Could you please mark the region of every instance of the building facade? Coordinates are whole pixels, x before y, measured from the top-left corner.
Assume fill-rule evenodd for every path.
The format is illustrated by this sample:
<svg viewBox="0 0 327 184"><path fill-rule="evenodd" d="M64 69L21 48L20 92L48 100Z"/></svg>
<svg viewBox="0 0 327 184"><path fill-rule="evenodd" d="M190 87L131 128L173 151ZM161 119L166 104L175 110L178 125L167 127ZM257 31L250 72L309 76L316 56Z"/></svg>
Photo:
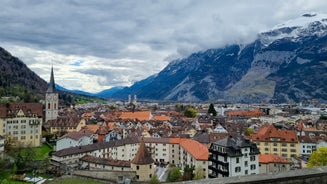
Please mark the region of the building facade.
<svg viewBox="0 0 327 184"><path fill-rule="evenodd" d="M286 159L280 156L271 154L260 154L259 157L259 162L260 174L268 174L272 173L285 172L290 170L290 162Z"/></svg>
<svg viewBox="0 0 327 184"><path fill-rule="evenodd" d="M258 157L260 153L258 148L257 148L256 144L249 141L240 136L229 136L225 138L217 141L211 144L209 151L210 154L209 159L209 178L226 177L239 176L246 175L259 174L259 159Z"/></svg>
<svg viewBox="0 0 327 184"><path fill-rule="evenodd" d="M8 104L0 106L0 135L8 138L8 140L12 140L17 146L21 146L25 147L29 146L36 147L41 145L43 116L42 104L36 103L16 103L14 104Z"/></svg>
<svg viewBox="0 0 327 184"><path fill-rule="evenodd" d="M157 163L163 163L168 164L172 163L182 168L183 168L187 165L191 167L193 166L196 168L201 166L204 169L207 179L208 175L208 154L209 156L208 148L202 144L194 140L183 138L143 138L143 140L147 149L151 154L152 159ZM74 168L78 167L79 159L86 155L89 155L100 158L105 158L117 160L131 161L136 155L142 139L123 139L107 142L102 142L90 145L69 148L58 151L54 153L51 159L53 165L59 166L60 165L65 165Z"/></svg>
<svg viewBox="0 0 327 184"><path fill-rule="evenodd" d="M290 130L278 129L273 126L275 125L268 125L270 126L265 126L260 129L257 133L252 135L251 137L252 141L256 143L262 154L275 154L283 157L289 159L292 157L300 155L299 154L299 144L297 135L295 130Z"/></svg>

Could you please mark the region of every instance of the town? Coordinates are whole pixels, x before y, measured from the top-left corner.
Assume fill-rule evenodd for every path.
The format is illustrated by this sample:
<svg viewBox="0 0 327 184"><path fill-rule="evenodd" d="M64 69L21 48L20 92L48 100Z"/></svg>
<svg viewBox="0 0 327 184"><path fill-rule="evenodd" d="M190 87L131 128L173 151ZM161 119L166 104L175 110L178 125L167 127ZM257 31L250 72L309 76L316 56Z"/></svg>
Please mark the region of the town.
<svg viewBox="0 0 327 184"><path fill-rule="evenodd" d="M308 161L312 153L327 147L327 112L325 104L320 104L314 99L306 104L302 103L282 104L243 104L209 103L198 104L192 103L183 103L139 102L136 95L129 95L125 101L110 102L102 104L97 103L79 104L69 107L63 107L59 105L58 91L55 87L54 74L52 68L49 86L43 103L13 103L0 105L0 153L2 158L11 160L5 149L5 145L12 144L18 147L38 147L44 144L53 144L53 150L50 154L49 164L45 170L52 173L56 177L67 175L107 182L123 183L136 182L149 182L154 179L160 182L169 182L275 173L290 171L315 166ZM46 171L39 169L39 174Z"/></svg>

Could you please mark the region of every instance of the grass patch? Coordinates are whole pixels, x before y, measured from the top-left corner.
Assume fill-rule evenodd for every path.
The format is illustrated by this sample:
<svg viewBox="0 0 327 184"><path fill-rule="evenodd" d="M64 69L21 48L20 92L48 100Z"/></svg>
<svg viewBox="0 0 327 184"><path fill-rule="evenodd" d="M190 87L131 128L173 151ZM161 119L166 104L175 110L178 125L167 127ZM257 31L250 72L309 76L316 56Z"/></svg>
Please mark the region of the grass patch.
<svg viewBox="0 0 327 184"><path fill-rule="evenodd" d="M42 146L38 147L28 148L24 148L23 151L23 155L25 151L26 152L27 149L32 149L33 153L34 153L33 158L35 160L43 160L48 157L49 152L53 151L52 150L48 145L44 144Z"/></svg>
<svg viewBox="0 0 327 184"><path fill-rule="evenodd" d="M59 179L59 178L52 181L47 181L46 184L76 184L74 183L83 184L103 184L103 183L95 181L85 179L77 178L61 178Z"/></svg>

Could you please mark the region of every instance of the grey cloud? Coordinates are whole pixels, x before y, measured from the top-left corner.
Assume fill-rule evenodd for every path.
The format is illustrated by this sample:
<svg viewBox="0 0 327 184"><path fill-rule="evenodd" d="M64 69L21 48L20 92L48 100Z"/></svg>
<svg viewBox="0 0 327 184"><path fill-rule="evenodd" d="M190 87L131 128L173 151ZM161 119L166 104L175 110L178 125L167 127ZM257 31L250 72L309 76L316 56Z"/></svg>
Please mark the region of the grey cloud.
<svg viewBox="0 0 327 184"><path fill-rule="evenodd" d="M100 83L107 84L116 84L120 82L133 81L144 78L159 71L172 59L187 56L193 52L200 51L233 43L249 42L254 39L258 32L270 29L275 25L310 11L326 13L327 1L319 0L312 0L308 1L298 0L291 1L287 0L264 1L260 0L249 0L245 1L233 0L226 1L196 0L164 0L160 1L142 0L107 1L103 0L88 1L72 0L68 1L56 0L49 1L27 0L2 0L0 8L0 42L8 44L26 47L37 50L44 50L65 56L73 55L80 58L92 56L101 59L92 63L100 67L105 66L111 70L98 70L91 68L84 72L90 75L102 77ZM35 59L30 54L19 50L23 61L27 61L31 65L36 62L47 62ZM60 61L60 66L65 66L65 61ZM107 81L101 76L108 77Z"/></svg>

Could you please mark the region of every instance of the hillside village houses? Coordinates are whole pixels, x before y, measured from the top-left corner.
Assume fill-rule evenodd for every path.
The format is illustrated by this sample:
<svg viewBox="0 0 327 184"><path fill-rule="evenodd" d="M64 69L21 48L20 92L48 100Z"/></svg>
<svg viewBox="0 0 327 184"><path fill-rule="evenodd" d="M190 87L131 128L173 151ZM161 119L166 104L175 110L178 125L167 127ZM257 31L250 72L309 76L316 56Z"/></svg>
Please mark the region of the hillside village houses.
<svg viewBox="0 0 327 184"><path fill-rule="evenodd" d="M246 105L238 104L233 106L221 105L216 105L218 115L214 117L206 113L208 105L193 105L199 113L196 118L186 118L179 112L175 111L175 104L161 105L153 108L145 103L139 104L134 100L133 105L113 104L116 109L110 109L107 104L95 104L59 109L58 91L54 87L53 69L51 69L50 82L43 110L41 104L32 104L28 103L4 105L0 106L0 154L1 152L1 141L5 142L6 137L13 138L23 146L40 146L42 137L42 127L50 134L54 135L56 142L55 151L51 158L51 165L68 173L79 171L102 171L119 173L115 176L114 181L122 181L126 178L141 181L149 181L158 167L169 164L174 164L182 170L187 166L192 166L203 169L206 178L213 177L225 177L287 171L293 168L295 162L303 157L308 158L312 152L319 148L327 146L326 132L327 128L327 121L318 118L326 111L317 111L313 114L308 110L297 110L301 113L295 113L291 107L279 106ZM250 127L253 131L250 136L247 131Z"/></svg>

